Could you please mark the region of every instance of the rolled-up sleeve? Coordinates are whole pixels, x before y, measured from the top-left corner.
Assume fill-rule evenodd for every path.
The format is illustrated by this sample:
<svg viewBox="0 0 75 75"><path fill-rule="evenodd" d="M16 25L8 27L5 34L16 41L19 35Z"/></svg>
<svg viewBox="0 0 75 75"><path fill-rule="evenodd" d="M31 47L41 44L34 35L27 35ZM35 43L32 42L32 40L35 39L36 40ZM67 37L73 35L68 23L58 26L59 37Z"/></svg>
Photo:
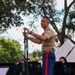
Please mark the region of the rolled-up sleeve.
<svg viewBox="0 0 75 75"><path fill-rule="evenodd" d="M45 35L48 39L54 35L54 32L49 30L45 32L44 35L44 37Z"/></svg>

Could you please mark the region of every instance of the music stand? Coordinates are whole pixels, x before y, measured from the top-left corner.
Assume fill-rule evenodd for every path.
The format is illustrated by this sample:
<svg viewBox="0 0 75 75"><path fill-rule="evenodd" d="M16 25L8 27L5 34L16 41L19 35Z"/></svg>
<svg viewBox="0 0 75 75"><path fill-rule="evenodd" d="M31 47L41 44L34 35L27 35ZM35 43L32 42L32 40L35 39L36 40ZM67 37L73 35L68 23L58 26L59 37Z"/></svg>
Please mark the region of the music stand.
<svg viewBox="0 0 75 75"><path fill-rule="evenodd" d="M54 68L55 74L56 75L65 75L63 74L64 72L63 64L60 62L55 62Z"/></svg>

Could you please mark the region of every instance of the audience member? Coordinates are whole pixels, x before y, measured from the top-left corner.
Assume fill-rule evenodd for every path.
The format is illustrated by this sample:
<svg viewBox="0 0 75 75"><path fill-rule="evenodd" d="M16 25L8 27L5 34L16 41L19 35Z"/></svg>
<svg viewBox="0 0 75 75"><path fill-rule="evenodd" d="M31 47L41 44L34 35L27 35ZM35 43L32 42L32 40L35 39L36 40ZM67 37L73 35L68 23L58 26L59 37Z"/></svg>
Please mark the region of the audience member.
<svg viewBox="0 0 75 75"><path fill-rule="evenodd" d="M72 71L73 73L72 68L71 66L67 64L67 59L65 57L61 57L60 56L59 61L62 62L64 71L64 75L73 75Z"/></svg>

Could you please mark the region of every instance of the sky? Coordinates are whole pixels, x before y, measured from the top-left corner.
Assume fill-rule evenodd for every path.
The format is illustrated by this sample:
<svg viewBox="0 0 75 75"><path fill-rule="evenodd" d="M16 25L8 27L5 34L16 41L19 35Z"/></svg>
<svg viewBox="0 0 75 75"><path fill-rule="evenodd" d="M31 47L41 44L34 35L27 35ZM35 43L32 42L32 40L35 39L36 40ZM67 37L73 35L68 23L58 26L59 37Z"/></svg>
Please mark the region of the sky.
<svg viewBox="0 0 75 75"><path fill-rule="evenodd" d="M23 29L23 27L29 27L27 28L31 29L27 24L29 18L27 17L23 17L22 15L22 17L24 20L24 25L20 27L14 28L16 27L11 27L13 28L9 29L4 33L2 33L4 34L0 36L10 37L8 38L13 39L14 39L18 41L19 42L20 42L22 49L23 51L24 49L24 36L22 35ZM28 52L31 53L35 50L37 50L35 49L41 50L41 45L36 44L30 41L28 43ZM37 27L38 31L37 33L42 34L43 30L40 25L40 19L36 22L35 23L35 24L40 26ZM63 9L64 1L65 0L56 0L58 1L57 6L58 9L60 10L62 7ZM70 1L71 1L72 0L70 0ZM68 2L68 4L69 4L69 3Z"/></svg>
<svg viewBox="0 0 75 75"><path fill-rule="evenodd" d="M13 28L9 29L4 33L0 35L1 36L7 37L11 39L17 40L21 45L22 50L24 50L24 37L22 33L23 32L23 28L26 27L30 29L31 30L32 30L27 24L29 18L27 17L23 17L24 21L24 25L20 27L14 28L16 27L11 27ZM28 52L31 53L35 50L38 50L36 49L41 50L41 45L36 44L30 41L28 41ZM40 25L40 19L39 18L38 22L34 23L37 25L39 25L37 28L38 29L42 30L40 32L39 30L36 32L42 34L43 30Z"/></svg>

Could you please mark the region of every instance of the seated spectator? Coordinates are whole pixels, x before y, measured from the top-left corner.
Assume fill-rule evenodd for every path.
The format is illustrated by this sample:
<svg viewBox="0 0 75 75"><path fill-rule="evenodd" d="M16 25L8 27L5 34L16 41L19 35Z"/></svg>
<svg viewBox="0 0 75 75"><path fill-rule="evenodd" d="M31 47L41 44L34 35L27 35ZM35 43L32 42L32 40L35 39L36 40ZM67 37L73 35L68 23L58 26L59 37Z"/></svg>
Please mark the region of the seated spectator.
<svg viewBox="0 0 75 75"><path fill-rule="evenodd" d="M61 57L60 56L59 61L62 62L64 71L64 75L73 75L72 71L72 67L71 66L67 64L67 59L65 57Z"/></svg>

